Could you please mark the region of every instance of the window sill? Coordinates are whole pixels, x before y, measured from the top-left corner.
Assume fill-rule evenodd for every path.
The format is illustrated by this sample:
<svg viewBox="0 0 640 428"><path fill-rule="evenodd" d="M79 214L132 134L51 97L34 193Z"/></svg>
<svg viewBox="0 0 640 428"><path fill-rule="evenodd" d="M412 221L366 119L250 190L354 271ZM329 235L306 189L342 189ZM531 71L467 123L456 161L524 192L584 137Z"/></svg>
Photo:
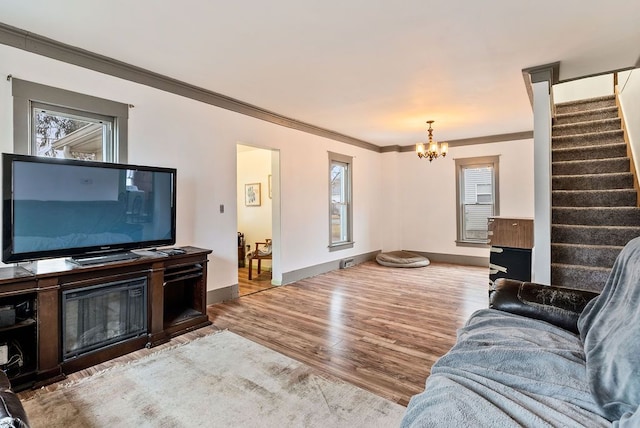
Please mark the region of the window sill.
<svg viewBox="0 0 640 428"><path fill-rule="evenodd" d="M463 247L487 248L491 248L488 241L462 241L456 240L456 246Z"/></svg>
<svg viewBox="0 0 640 428"><path fill-rule="evenodd" d="M328 249L331 252L343 250L353 248L354 244L354 242L346 242L342 243L329 245Z"/></svg>

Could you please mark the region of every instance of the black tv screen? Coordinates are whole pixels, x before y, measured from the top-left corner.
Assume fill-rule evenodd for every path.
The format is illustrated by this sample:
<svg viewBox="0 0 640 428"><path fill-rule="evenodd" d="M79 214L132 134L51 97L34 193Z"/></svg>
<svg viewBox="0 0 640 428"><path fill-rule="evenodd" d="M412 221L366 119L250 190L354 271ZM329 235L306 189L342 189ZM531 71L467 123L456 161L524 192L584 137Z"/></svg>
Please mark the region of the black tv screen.
<svg viewBox="0 0 640 428"><path fill-rule="evenodd" d="M3 154L3 262L16 262L58 257L91 255L174 244L176 232L176 169L166 168L83 161L8 154Z"/></svg>

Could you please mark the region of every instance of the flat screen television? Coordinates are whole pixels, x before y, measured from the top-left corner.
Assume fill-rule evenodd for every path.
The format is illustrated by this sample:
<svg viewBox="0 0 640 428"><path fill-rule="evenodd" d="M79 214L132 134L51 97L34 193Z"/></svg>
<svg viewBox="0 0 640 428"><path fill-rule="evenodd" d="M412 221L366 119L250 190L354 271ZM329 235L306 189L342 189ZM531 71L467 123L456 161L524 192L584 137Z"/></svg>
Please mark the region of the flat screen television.
<svg viewBox="0 0 640 428"><path fill-rule="evenodd" d="M3 207L2 260L6 263L61 257L71 257L75 260L93 260L105 254L131 254L130 250L175 244L176 235L176 169L39 157L4 153L3 158Z"/></svg>

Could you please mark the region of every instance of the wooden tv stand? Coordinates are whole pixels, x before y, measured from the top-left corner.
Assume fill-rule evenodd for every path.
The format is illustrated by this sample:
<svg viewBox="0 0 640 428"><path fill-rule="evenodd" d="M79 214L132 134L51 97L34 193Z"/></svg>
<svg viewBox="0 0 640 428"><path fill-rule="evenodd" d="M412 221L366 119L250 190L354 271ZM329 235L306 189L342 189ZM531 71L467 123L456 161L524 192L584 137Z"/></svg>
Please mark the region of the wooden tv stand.
<svg viewBox="0 0 640 428"><path fill-rule="evenodd" d="M0 267L0 355L6 346L10 357L20 353L20 367L14 363L7 372L14 388L19 390L59 380L64 374L83 369L145 347L151 347L168 341L175 336L211 324L206 313L206 288L208 255L211 250L183 246L185 254L167 255L160 252L139 251L140 258L109 263L81 266L62 259L39 261L23 266ZM146 331L136 335L78 355L63 356L63 296L73 295L77 291L100 289L105 284L122 283L129 280L146 283L146 305L138 303L146 313L138 316L146 320ZM4 362L0 358L0 368L6 369ZM137 299L144 294L136 290ZM13 323L11 317L15 313L16 319Z"/></svg>

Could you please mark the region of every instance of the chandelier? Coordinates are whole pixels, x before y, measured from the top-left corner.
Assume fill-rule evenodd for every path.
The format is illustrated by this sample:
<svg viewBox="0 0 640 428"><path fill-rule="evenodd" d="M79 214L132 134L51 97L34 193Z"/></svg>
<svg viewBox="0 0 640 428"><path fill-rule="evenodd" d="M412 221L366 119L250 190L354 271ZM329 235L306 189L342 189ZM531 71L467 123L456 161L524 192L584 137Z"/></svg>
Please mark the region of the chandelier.
<svg viewBox="0 0 640 428"><path fill-rule="evenodd" d="M434 120L429 120L425 123L429 123L428 134L428 145L425 150L425 143L416 143L416 153L419 158L428 158L430 162L434 159L440 156L445 157L448 151L448 144L444 142L440 143L433 141L433 134L432 123L434 123Z"/></svg>

